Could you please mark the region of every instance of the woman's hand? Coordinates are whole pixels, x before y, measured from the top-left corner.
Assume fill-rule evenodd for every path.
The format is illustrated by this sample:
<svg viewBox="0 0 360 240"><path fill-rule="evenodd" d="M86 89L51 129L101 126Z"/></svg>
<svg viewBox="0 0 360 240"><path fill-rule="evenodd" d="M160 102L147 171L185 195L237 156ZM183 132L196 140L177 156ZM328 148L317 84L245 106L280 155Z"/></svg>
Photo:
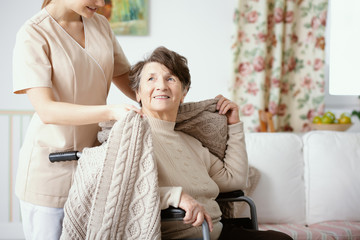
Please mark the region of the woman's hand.
<svg viewBox="0 0 360 240"><path fill-rule="evenodd" d="M110 109L111 113L112 116L110 117L114 120L119 120L124 117L127 113L127 112L132 110L136 112L141 115L143 115L142 110L132 105L128 104L118 104L114 105L108 105Z"/></svg>
<svg viewBox="0 0 360 240"><path fill-rule="evenodd" d="M234 124L240 122L239 113L239 108L237 104L233 102L221 95L216 96L216 99L219 99L217 104L216 108L219 112L219 114L227 115L226 116L228 125Z"/></svg>
<svg viewBox="0 0 360 240"><path fill-rule="evenodd" d="M205 218L207 222L209 227L210 233L213 229L213 226L211 217L210 216L206 211L204 207L200 204L193 198L189 195L183 192L182 193L180 199L179 207L186 211L186 214L183 220L185 224L192 224L192 226L201 226Z"/></svg>

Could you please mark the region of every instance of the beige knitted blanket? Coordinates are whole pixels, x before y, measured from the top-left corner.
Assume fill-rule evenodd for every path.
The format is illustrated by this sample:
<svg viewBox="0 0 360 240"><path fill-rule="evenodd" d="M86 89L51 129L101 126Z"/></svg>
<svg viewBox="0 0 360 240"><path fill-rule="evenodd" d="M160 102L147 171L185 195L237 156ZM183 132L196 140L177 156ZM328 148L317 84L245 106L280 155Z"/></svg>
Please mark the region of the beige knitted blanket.
<svg viewBox="0 0 360 240"><path fill-rule="evenodd" d="M75 174L73 184L70 190L68 199L64 207L65 214L61 239L161 239L160 224L160 199L158 189L156 163L152 156L152 140L149 126L147 121L134 112L129 112L122 121L101 123L102 130L98 135L99 141L105 143L98 147L84 149ZM225 155L227 136L227 126L226 117L216 113L216 98L194 103L186 103L180 106L177 122L175 129L180 130L196 138L215 155L222 159ZM250 166L249 188L244 190L248 196L252 193L259 179L259 172ZM241 211L241 205L230 205L222 209L226 215L231 216Z"/></svg>
<svg viewBox="0 0 360 240"><path fill-rule="evenodd" d="M160 224L160 197L158 192L156 163L152 157L152 140L148 123L134 112L129 112L124 120L115 123L109 135L107 143L97 147L84 149L75 174L73 184L70 190L68 199L64 207L65 214L61 239L135 239L161 239Z"/></svg>

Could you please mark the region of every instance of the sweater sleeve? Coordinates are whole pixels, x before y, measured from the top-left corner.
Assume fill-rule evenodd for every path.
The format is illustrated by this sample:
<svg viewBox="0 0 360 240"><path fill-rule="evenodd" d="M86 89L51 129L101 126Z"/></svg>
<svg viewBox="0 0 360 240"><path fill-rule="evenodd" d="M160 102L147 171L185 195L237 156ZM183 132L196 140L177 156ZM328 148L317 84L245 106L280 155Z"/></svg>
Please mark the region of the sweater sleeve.
<svg viewBox="0 0 360 240"><path fill-rule="evenodd" d="M227 149L225 153L225 158L222 160L211 154L210 159L210 164L211 162L209 173L210 177L216 182L219 188L220 192L228 192L232 191L246 188L247 184L248 172L248 161L245 143L243 128L243 123L239 121L239 123L228 126L228 131L229 137L227 143Z"/></svg>
<svg viewBox="0 0 360 240"><path fill-rule="evenodd" d="M181 195L182 191L182 187L160 187L160 199L161 209L165 209L169 207L170 206L176 207L176 209L179 205Z"/></svg>

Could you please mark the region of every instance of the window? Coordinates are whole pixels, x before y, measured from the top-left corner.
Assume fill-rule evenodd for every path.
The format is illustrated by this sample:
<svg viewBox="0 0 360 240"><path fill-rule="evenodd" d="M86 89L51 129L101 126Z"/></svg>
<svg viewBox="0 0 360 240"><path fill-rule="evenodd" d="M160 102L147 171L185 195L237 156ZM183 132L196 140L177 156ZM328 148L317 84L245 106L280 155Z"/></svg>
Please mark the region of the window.
<svg viewBox="0 0 360 240"><path fill-rule="evenodd" d="M360 0L344 0L340 1L336 0L329 0L329 5L327 18L326 41L325 75L326 87L325 103L327 109L351 109L358 108L360 103L358 96L334 95L329 94L329 78L331 82L330 91L332 93L338 92L342 86L349 86L351 80L358 85L358 92L360 92L360 30L359 26L360 20L360 15L358 11L360 8ZM337 85L333 84L333 79L341 80L341 84ZM343 94L350 93L343 90ZM354 95L354 91L350 92Z"/></svg>

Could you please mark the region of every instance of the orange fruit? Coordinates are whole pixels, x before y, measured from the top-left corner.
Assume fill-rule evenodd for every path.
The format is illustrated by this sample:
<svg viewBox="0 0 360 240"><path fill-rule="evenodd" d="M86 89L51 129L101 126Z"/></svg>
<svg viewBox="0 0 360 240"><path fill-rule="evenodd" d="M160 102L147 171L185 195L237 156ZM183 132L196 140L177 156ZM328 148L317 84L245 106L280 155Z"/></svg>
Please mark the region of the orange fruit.
<svg viewBox="0 0 360 240"><path fill-rule="evenodd" d="M341 119L338 120L340 124L350 124L351 122L351 118L349 116L345 116L345 115L339 118Z"/></svg>
<svg viewBox="0 0 360 240"><path fill-rule="evenodd" d="M336 116L335 118L335 114L329 111L328 111L323 115L326 116L327 116L333 120L335 120Z"/></svg>
<svg viewBox="0 0 360 240"><path fill-rule="evenodd" d="M325 124L330 124L334 122L334 120L331 116L325 115L323 117L322 115L321 122Z"/></svg>
<svg viewBox="0 0 360 240"><path fill-rule="evenodd" d="M341 114L340 117L340 118L344 116L351 117L351 114L346 112L345 112Z"/></svg>
<svg viewBox="0 0 360 240"><path fill-rule="evenodd" d="M322 120L321 122L321 117L319 116L315 116L313 119L312 123L319 124L321 124Z"/></svg>

